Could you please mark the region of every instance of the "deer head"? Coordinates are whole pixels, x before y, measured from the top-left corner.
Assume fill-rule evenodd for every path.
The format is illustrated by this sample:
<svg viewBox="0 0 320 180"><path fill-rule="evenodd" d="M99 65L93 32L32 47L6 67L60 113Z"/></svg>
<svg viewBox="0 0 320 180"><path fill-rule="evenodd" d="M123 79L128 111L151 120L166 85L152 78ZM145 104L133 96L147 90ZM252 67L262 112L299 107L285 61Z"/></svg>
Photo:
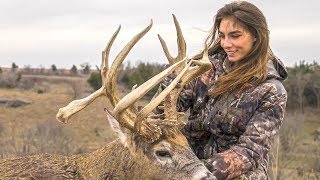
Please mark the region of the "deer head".
<svg viewBox="0 0 320 180"><path fill-rule="evenodd" d="M152 21L145 29L138 34L122 49L113 62L110 68L108 66L109 52L114 41L120 30L120 26L113 35L107 46L102 53L101 73L102 77L102 87L87 97L82 99L72 101L65 107L60 109L56 116L59 121L66 123L71 116L84 108L92 102L98 97L103 95L107 97L114 108L113 111L105 109L110 123L113 128L117 133L123 145L128 148L135 162L145 168L141 169L144 178L151 179L211 179L210 173L192 151L186 139L180 132L180 128L183 123L180 119L181 113L177 112L176 107L178 96L185 84L206 71L211 68L211 64L208 59L207 50L205 52L202 60L195 60L189 59L186 55L186 45L179 25L175 16L173 15L175 26L176 26L179 52L176 58L171 57L166 45L162 38L159 36L160 41L171 66L135 89L121 99L118 97L116 84L117 70L131 49L150 29L152 25ZM172 83L147 105L140 110L134 104L149 91L156 86L168 75L173 72L177 72L177 76ZM155 115L150 112L157 106L164 101L164 113ZM181 88L176 88L177 83L180 83Z"/></svg>

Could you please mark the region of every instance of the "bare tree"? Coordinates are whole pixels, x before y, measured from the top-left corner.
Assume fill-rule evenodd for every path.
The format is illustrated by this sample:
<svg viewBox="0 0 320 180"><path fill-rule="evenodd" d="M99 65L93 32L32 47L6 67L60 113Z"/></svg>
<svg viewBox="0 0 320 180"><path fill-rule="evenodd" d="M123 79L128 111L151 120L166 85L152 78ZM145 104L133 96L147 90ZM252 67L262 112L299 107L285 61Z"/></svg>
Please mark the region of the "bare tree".
<svg viewBox="0 0 320 180"><path fill-rule="evenodd" d="M79 66L82 68L82 73L85 74L90 74L90 67L91 67L89 63L84 63Z"/></svg>
<svg viewBox="0 0 320 180"><path fill-rule="evenodd" d="M44 74L45 72L45 66L41 64L39 66L39 74Z"/></svg>
<svg viewBox="0 0 320 180"><path fill-rule="evenodd" d="M84 89L84 85L85 86L83 82L78 80L68 80L67 82L70 86L72 90L73 94L73 99L75 99L80 98L82 93L83 93Z"/></svg>
<svg viewBox="0 0 320 180"><path fill-rule="evenodd" d="M24 65L24 70L23 68L24 73L31 74L32 72L31 65Z"/></svg>
<svg viewBox="0 0 320 180"><path fill-rule="evenodd" d="M317 99L317 107L319 110L320 106L320 80L319 82L320 76L320 66L318 65L313 69L313 73L311 77L310 78L311 87L312 91L316 97Z"/></svg>

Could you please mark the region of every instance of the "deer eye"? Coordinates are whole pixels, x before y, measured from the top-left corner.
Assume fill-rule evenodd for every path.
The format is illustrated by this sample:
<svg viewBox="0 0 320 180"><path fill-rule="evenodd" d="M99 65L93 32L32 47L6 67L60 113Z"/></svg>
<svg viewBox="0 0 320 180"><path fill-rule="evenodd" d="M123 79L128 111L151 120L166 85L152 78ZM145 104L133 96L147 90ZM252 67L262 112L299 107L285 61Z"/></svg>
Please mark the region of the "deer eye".
<svg viewBox="0 0 320 180"><path fill-rule="evenodd" d="M171 158L171 155L169 151L165 150L159 150L155 152L157 153L155 154L159 157L165 158L163 157L170 158Z"/></svg>

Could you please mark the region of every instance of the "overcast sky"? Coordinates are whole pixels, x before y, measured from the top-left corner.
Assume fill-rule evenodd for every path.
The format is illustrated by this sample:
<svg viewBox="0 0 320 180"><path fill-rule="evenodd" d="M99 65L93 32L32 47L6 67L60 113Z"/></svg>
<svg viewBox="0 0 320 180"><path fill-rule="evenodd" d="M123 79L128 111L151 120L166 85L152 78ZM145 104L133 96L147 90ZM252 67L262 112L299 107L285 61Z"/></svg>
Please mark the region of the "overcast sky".
<svg viewBox="0 0 320 180"><path fill-rule="evenodd" d="M173 55L177 54L176 34L171 14L175 14L179 21L186 40L188 52L190 56L201 50L207 31L212 25L213 17L217 10L231 0L105 0L0 0L0 66L11 67L12 61L21 67L28 65L35 67L43 66L50 67L53 63L59 68L69 68L74 64L78 66L83 63L88 63L92 66L100 65L101 53L112 34L121 23L122 28L111 51L110 59L113 59L116 55L134 35L148 25L152 18L154 23L153 27L147 35L143 37L131 51L126 60L134 64L138 61L166 63L166 59L162 51L157 35L160 34L166 41ZM320 62L320 13L319 9L320 1L316 0L250 0L262 10L266 17L269 25L271 40L271 46L276 55L288 66L293 66L295 62L302 60L309 62L315 61Z"/></svg>

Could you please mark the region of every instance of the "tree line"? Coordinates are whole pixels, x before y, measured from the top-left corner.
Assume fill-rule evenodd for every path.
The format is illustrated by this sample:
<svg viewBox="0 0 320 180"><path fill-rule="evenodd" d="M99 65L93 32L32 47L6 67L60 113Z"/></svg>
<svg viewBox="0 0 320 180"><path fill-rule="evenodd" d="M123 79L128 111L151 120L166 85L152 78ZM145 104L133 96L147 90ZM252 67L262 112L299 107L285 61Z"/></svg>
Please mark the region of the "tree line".
<svg viewBox="0 0 320 180"><path fill-rule="evenodd" d="M50 68L46 68L42 65L38 65L40 66L37 68L33 68L29 65L24 65L24 67L20 68L19 67L15 62L13 62L10 69L8 68L1 68L0 66L0 73L2 73L6 71L4 69L9 69L9 72L12 72L25 74L42 75L52 75L71 76L76 76L82 74L87 75L91 73L91 67L89 63L84 63L80 64L80 68L78 69L79 68L75 65L71 65L73 66L69 69L60 69L54 64L51 65ZM8 74L8 70L7 71Z"/></svg>
<svg viewBox="0 0 320 180"><path fill-rule="evenodd" d="M304 61L300 61L292 67L287 67L288 73L288 78L284 82L285 87L288 93L287 109L298 110L303 112L305 107L320 108L320 64L315 61L312 63L308 63ZM119 72L118 82L124 84L127 88L131 89L135 84L140 85L152 77L160 72L164 69L164 65L155 63L146 63L142 62L135 66L130 66L130 64L120 67ZM44 67L41 71L41 68L37 70L37 74L41 73L45 74L49 72L49 74L58 75L67 75L76 76L80 74L91 74L87 81L94 90L101 88L101 77L100 72L91 69L91 67L88 63L84 63L80 65L81 69L79 70L74 64L70 69L63 73L53 64L50 69L45 73ZM10 77L8 83L2 83L5 84L10 84L10 82L18 82L21 78L21 74L12 74L12 72L17 72L18 67L19 66L12 62L11 74L6 76ZM26 74L34 72L30 66L25 66L23 69L23 74L26 73ZM3 69L0 66L0 74L4 75ZM155 93L156 89L153 89L149 94ZM1 79L4 80L3 76Z"/></svg>
<svg viewBox="0 0 320 180"><path fill-rule="evenodd" d="M308 63L304 61L300 61L300 62L295 64L294 67L287 67L288 73L288 77L284 84L288 94L287 108L297 110L303 112L305 107L309 107L320 108L320 67L319 63L315 62L311 63Z"/></svg>

